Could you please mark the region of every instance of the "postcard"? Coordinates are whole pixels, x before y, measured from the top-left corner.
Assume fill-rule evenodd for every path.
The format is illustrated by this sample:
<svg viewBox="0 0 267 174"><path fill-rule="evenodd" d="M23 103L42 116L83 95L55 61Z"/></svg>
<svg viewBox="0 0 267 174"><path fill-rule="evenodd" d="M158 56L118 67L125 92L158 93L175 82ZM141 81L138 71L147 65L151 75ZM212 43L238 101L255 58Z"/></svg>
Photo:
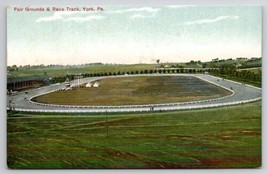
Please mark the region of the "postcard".
<svg viewBox="0 0 267 174"><path fill-rule="evenodd" d="M6 92L7 110L7 164L10 169L147 169L260 168L262 163L261 127L262 37L262 6L207 6L185 5L139 6L19 6L13 5L7 7L7 88Z"/></svg>

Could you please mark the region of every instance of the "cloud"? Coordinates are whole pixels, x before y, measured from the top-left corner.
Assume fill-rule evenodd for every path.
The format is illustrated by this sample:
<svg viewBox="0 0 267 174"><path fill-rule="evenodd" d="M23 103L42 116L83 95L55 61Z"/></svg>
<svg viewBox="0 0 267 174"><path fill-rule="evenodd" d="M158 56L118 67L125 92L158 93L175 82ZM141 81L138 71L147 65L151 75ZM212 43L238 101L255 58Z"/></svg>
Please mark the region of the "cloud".
<svg viewBox="0 0 267 174"><path fill-rule="evenodd" d="M94 20L101 20L106 18L103 16L98 15L94 15L94 16L79 17L72 17L62 20L65 22L69 21L80 22L88 22Z"/></svg>
<svg viewBox="0 0 267 174"><path fill-rule="evenodd" d="M235 20L239 19L239 16L218 16L217 18L211 19L203 19L199 20L191 21L186 22L185 25L195 25L206 24L218 22L223 20L232 19L230 20Z"/></svg>
<svg viewBox="0 0 267 174"><path fill-rule="evenodd" d="M143 7L140 8L132 8L123 10L119 10L111 12L111 13L120 14L126 13L139 12L135 14L134 14L128 17L131 19L140 19L151 18L155 17L156 13L160 10L159 8ZM141 14L140 13L144 12L146 13Z"/></svg>
<svg viewBox="0 0 267 174"><path fill-rule="evenodd" d="M143 15L139 14L135 14L129 17L132 19L141 18L147 18Z"/></svg>
<svg viewBox="0 0 267 174"><path fill-rule="evenodd" d="M61 16L53 15L54 16L44 17L40 18L35 21L37 22L48 22L58 20L62 18Z"/></svg>
<svg viewBox="0 0 267 174"><path fill-rule="evenodd" d="M155 14L144 15L142 14L134 14L128 17L131 19L139 19L152 18L156 16Z"/></svg>
<svg viewBox="0 0 267 174"><path fill-rule="evenodd" d="M91 14L95 12L79 11L60 11L58 12L53 12L55 13L51 16L46 17L42 17L36 20L36 22L49 22L58 20L62 20L64 21L68 19L68 18L73 18L68 16L70 16L78 14L88 14L90 13ZM82 17L84 18L88 18L88 16L86 17ZM89 19L84 19L85 21ZM70 19L71 22L72 19ZM80 19L81 21L83 20L81 19ZM79 20L78 18L77 20Z"/></svg>
<svg viewBox="0 0 267 174"><path fill-rule="evenodd" d="M55 13L51 16L46 17L42 17L36 20L36 22L48 22L52 21L59 20L63 19L65 16L68 16L79 13L76 11L71 12L73 11L62 11L60 12L53 12Z"/></svg>
<svg viewBox="0 0 267 174"><path fill-rule="evenodd" d="M107 11L107 13L120 14L126 13L137 12L142 12L153 13L157 13L160 9L158 8L146 7L143 7L139 8L132 8L121 10Z"/></svg>
<svg viewBox="0 0 267 174"><path fill-rule="evenodd" d="M169 5L165 7L168 7L166 8L172 9L176 9L189 7L192 5Z"/></svg>

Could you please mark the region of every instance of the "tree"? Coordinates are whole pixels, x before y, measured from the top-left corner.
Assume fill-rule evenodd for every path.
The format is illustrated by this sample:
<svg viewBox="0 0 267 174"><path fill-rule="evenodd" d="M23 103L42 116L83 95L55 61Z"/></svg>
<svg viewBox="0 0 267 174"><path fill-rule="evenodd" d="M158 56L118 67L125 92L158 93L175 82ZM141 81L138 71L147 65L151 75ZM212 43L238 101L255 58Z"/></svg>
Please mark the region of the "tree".
<svg viewBox="0 0 267 174"><path fill-rule="evenodd" d="M15 65L14 64L11 68L15 71L19 70L17 69L19 68Z"/></svg>
<svg viewBox="0 0 267 174"><path fill-rule="evenodd" d="M192 60L191 59L190 64L194 64L196 63Z"/></svg>
<svg viewBox="0 0 267 174"><path fill-rule="evenodd" d="M160 63L160 59L158 59L156 61L158 65Z"/></svg>

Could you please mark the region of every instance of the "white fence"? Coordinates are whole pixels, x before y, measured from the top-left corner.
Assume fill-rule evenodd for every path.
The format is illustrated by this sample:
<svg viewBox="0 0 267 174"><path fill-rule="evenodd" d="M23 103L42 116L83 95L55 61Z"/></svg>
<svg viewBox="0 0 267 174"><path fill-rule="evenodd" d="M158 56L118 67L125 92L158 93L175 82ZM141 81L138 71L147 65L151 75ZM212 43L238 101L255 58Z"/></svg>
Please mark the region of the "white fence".
<svg viewBox="0 0 267 174"><path fill-rule="evenodd" d="M61 109L56 110L44 109L27 109L17 108L13 108L14 111L29 112L34 112L53 113L102 113L109 112L107 113L126 112L147 112L152 111L151 108L152 107L135 108L130 107L126 108L122 108L124 109L119 108L115 109L107 108L97 109L91 110L93 109L80 110L76 109L70 110ZM153 111L162 111L177 110L181 110L200 109L217 107L234 105L241 104L258 101L259 100L261 100L261 97L257 98L248 100L239 101L224 103L209 104L205 105L185 106L179 106L167 107L169 106L163 107L158 107L154 105L153 107L154 107Z"/></svg>

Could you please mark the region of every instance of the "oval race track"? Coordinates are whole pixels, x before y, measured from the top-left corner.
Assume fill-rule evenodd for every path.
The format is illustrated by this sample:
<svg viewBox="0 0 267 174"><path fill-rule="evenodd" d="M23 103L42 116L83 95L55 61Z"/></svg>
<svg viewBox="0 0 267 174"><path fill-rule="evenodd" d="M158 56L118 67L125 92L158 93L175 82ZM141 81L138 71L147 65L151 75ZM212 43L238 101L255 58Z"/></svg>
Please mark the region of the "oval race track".
<svg viewBox="0 0 267 174"><path fill-rule="evenodd" d="M78 106L60 105L44 104L38 103L31 101L31 98L48 93L61 89L65 87L64 83L52 85L32 90L28 90L26 95L25 91L9 96L7 96L7 104L11 99L11 108L16 111L35 112L67 113L92 113L115 112L140 112L151 111L152 107L154 111L179 110L216 107L232 105L251 102L256 101L261 99L261 89L253 86L243 84L209 75L197 74L145 74L141 76L192 76L193 76L206 81L227 89L233 92L232 95L216 99L197 101L186 102L176 103L156 104L144 105L135 105L113 106ZM85 83L96 80L104 78L125 77L139 76L141 75L131 75L127 76L124 75L120 76L94 77L81 79L81 83ZM72 81L71 84L76 84L76 81Z"/></svg>

